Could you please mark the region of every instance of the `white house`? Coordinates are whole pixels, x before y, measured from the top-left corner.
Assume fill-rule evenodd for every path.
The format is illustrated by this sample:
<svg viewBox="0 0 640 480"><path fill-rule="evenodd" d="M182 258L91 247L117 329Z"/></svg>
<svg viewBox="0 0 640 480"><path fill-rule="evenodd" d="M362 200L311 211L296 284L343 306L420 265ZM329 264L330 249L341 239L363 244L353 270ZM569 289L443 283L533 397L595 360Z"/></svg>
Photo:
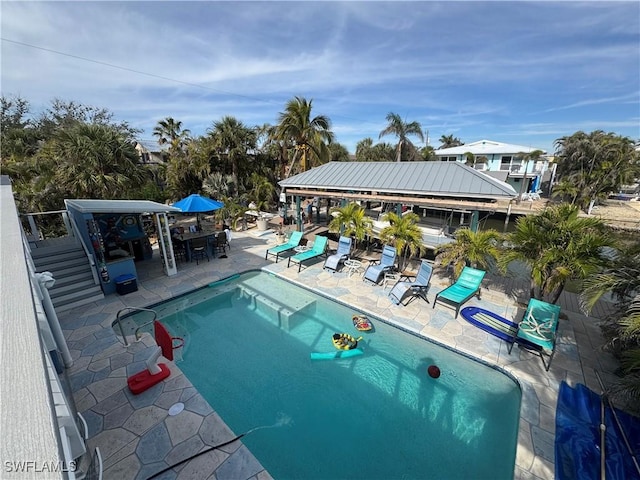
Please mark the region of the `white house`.
<svg viewBox="0 0 640 480"><path fill-rule="evenodd" d="M552 173L549 169L549 158L545 156L547 152L542 149L487 140L482 140L450 148L437 149L434 153L442 161L455 161L466 163L471 159L469 154L473 155L473 167L507 183L519 192L537 192L541 187L542 181L549 181ZM541 150L543 155L537 161L528 161L523 158L525 154L531 153L536 150ZM523 187L522 183L524 178L527 182Z"/></svg>

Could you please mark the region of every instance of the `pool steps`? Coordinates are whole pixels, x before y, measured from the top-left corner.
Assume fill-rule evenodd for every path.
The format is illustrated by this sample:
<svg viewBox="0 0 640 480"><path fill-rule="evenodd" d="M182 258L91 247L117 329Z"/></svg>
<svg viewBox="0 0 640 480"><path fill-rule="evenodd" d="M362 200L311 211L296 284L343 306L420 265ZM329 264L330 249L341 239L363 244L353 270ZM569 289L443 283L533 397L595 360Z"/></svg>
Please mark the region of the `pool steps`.
<svg viewBox="0 0 640 480"><path fill-rule="evenodd" d="M238 276L232 276L216 282L209 283L208 287L195 292L188 297L178 298L172 301L159 305L154 308L159 320L178 313L189 307L203 302L227 292L239 292L233 297L248 301L252 308L261 312L266 313L265 318L275 325L287 331L295 327L295 321L294 314L305 311L311 311L315 308L316 300L310 297L288 298L286 303L280 299L282 291L264 292L264 285L260 285L255 289L245 283L238 285L230 280L236 280ZM135 337L135 330L142 324L149 322L149 313L143 312L122 317L121 322L122 328L129 343L133 343L140 340ZM112 326L119 341L124 345L120 329L114 320ZM140 329L140 333L152 334L154 328L150 325Z"/></svg>
<svg viewBox="0 0 640 480"><path fill-rule="evenodd" d="M249 302L249 307L260 312L266 313L265 317L269 322L288 332L296 326L296 319L301 320L301 316L296 317L293 315L306 311L312 311L316 305L316 300L312 298L305 298L303 297L291 299L286 303L274 296L265 294L257 291L245 285L239 285L239 297Z"/></svg>

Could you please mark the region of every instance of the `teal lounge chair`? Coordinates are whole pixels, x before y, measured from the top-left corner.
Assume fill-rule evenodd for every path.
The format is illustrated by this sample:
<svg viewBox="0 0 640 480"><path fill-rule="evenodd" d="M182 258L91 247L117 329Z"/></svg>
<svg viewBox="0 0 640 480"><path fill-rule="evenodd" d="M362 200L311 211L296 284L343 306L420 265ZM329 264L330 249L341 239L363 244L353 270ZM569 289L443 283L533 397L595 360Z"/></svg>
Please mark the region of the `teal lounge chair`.
<svg viewBox="0 0 640 480"><path fill-rule="evenodd" d="M303 233L299 231L293 231L287 243L280 245L267 249L265 256L265 261L269 255L274 255L276 258L276 264L280 254L287 251L292 250L299 245L303 235Z"/></svg>
<svg viewBox="0 0 640 480"><path fill-rule="evenodd" d="M481 284L486 272L484 271L465 266L455 283L436 294L433 306L433 309L438 301L449 305L455 307L456 311L455 318L457 318L461 306L476 294L480 297L480 290Z"/></svg>
<svg viewBox="0 0 640 480"><path fill-rule="evenodd" d="M311 259L325 254L327 245L328 238L321 236L316 236L313 245L311 249L307 251L299 253L289 258L287 267L289 267L292 260L300 265L299 266L298 272L300 272L303 261Z"/></svg>
<svg viewBox="0 0 640 480"><path fill-rule="evenodd" d="M528 305L522 320L519 324L516 338L516 342L528 350L539 355L541 359L546 371L548 371L555 352L555 347L558 323L561 309L560 306L531 298ZM547 364L543 355L545 351L550 352ZM510 354L514 344L510 344L509 353Z"/></svg>

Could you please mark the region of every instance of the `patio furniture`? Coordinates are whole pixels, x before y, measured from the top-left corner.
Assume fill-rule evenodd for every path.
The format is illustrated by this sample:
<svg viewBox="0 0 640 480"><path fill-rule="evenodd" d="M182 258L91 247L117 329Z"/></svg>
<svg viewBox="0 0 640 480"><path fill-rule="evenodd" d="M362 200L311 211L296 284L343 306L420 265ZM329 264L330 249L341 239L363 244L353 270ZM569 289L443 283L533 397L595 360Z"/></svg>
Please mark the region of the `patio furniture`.
<svg viewBox="0 0 640 480"><path fill-rule="evenodd" d="M384 273L393 270L396 257L396 251L394 247L387 245L383 249L381 258L379 264L370 264L365 272L363 280L367 280L375 284L379 283L383 277Z"/></svg>
<svg viewBox="0 0 640 480"><path fill-rule="evenodd" d="M294 231L291 235L289 240L287 243L270 248L266 250L265 261L269 255L274 255L276 258L276 263L278 262L279 256L281 253L292 250L299 245L303 237L303 233L299 231Z"/></svg>
<svg viewBox="0 0 640 480"><path fill-rule="evenodd" d="M348 277L350 277L354 274L360 272L362 268L362 262L358 260L352 259L348 259L344 261L344 266L347 273Z"/></svg>
<svg viewBox="0 0 640 480"><path fill-rule="evenodd" d="M347 260L349 256L351 249L352 239L348 237L341 236L339 239L338 246L336 253L327 257L323 269L328 269L336 271L340 264Z"/></svg>
<svg viewBox="0 0 640 480"><path fill-rule="evenodd" d="M383 274L382 288L383 293L387 287L392 287L399 281L400 277L400 273L394 270L389 270Z"/></svg>
<svg viewBox="0 0 640 480"><path fill-rule="evenodd" d="M228 243L227 240L227 234L223 231L219 231L213 236L209 237L213 252L214 257L217 254L226 255L226 247Z"/></svg>
<svg viewBox="0 0 640 480"><path fill-rule="evenodd" d="M289 258L288 263L288 268L290 265L292 260L299 265L298 272L300 272L303 261L309 260L325 254L328 238L321 236L316 236L313 245L311 249L305 252L299 253Z"/></svg>
<svg viewBox="0 0 640 480"><path fill-rule="evenodd" d="M394 304L399 305L406 299L409 300L403 305L407 305L417 298L421 298L429 304L427 294L430 286L430 282L433 270L432 266L424 260L422 262L415 281L400 281L396 283L389 293L389 297Z"/></svg>
<svg viewBox="0 0 640 480"><path fill-rule="evenodd" d="M476 294L480 299L480 292L481 284L486 272L471 267L465 266L455 283L436 294L433 306L433 309L439 301L455 308L456 312L454 318L457 318L461 306Z"/></svg>
<svg viewBox="0 0 640 480"><path fill-rule="evenodd" d="M196 264L199 265L199 260L204 260L205 257L209 263L210 259L208 249L208 243L206 238L199 238L191 240L191 261L196 260Z"/></svg>
<svg viewBox="0 0 640 480"><path fill-rule="evenodd" d="M516 342L524 346L529 350L539 355L541 359L546 371L548 371L555 352L555 348L558 324L561 307L557 305L531 298L528 304L527 309L522 320L518 326ZM545 362L544 351L550 352L548 362ZM510 354L513 344L512 343L509 350Z"/></svg>

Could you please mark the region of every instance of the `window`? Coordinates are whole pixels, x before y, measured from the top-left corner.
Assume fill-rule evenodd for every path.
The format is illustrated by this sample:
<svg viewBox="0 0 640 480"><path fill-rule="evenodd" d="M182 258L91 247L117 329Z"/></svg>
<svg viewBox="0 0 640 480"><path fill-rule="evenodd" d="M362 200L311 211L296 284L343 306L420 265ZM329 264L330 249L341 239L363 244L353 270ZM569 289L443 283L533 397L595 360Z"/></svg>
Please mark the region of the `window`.
<svg viewBox="0 0 640 480"><path fill-rule="evenodd" d="M504 170L509 171L510 169L510 165L512 160L512 156L503 156L502 155L501 160L500 170Z"/></svg>
<svg viewBox="0 0 640 480"><path fill-rule="evenodd" d="M446 162L453 162L457 160L457 157L455 156L442 156L440 159L441 161Z"/></svg>

